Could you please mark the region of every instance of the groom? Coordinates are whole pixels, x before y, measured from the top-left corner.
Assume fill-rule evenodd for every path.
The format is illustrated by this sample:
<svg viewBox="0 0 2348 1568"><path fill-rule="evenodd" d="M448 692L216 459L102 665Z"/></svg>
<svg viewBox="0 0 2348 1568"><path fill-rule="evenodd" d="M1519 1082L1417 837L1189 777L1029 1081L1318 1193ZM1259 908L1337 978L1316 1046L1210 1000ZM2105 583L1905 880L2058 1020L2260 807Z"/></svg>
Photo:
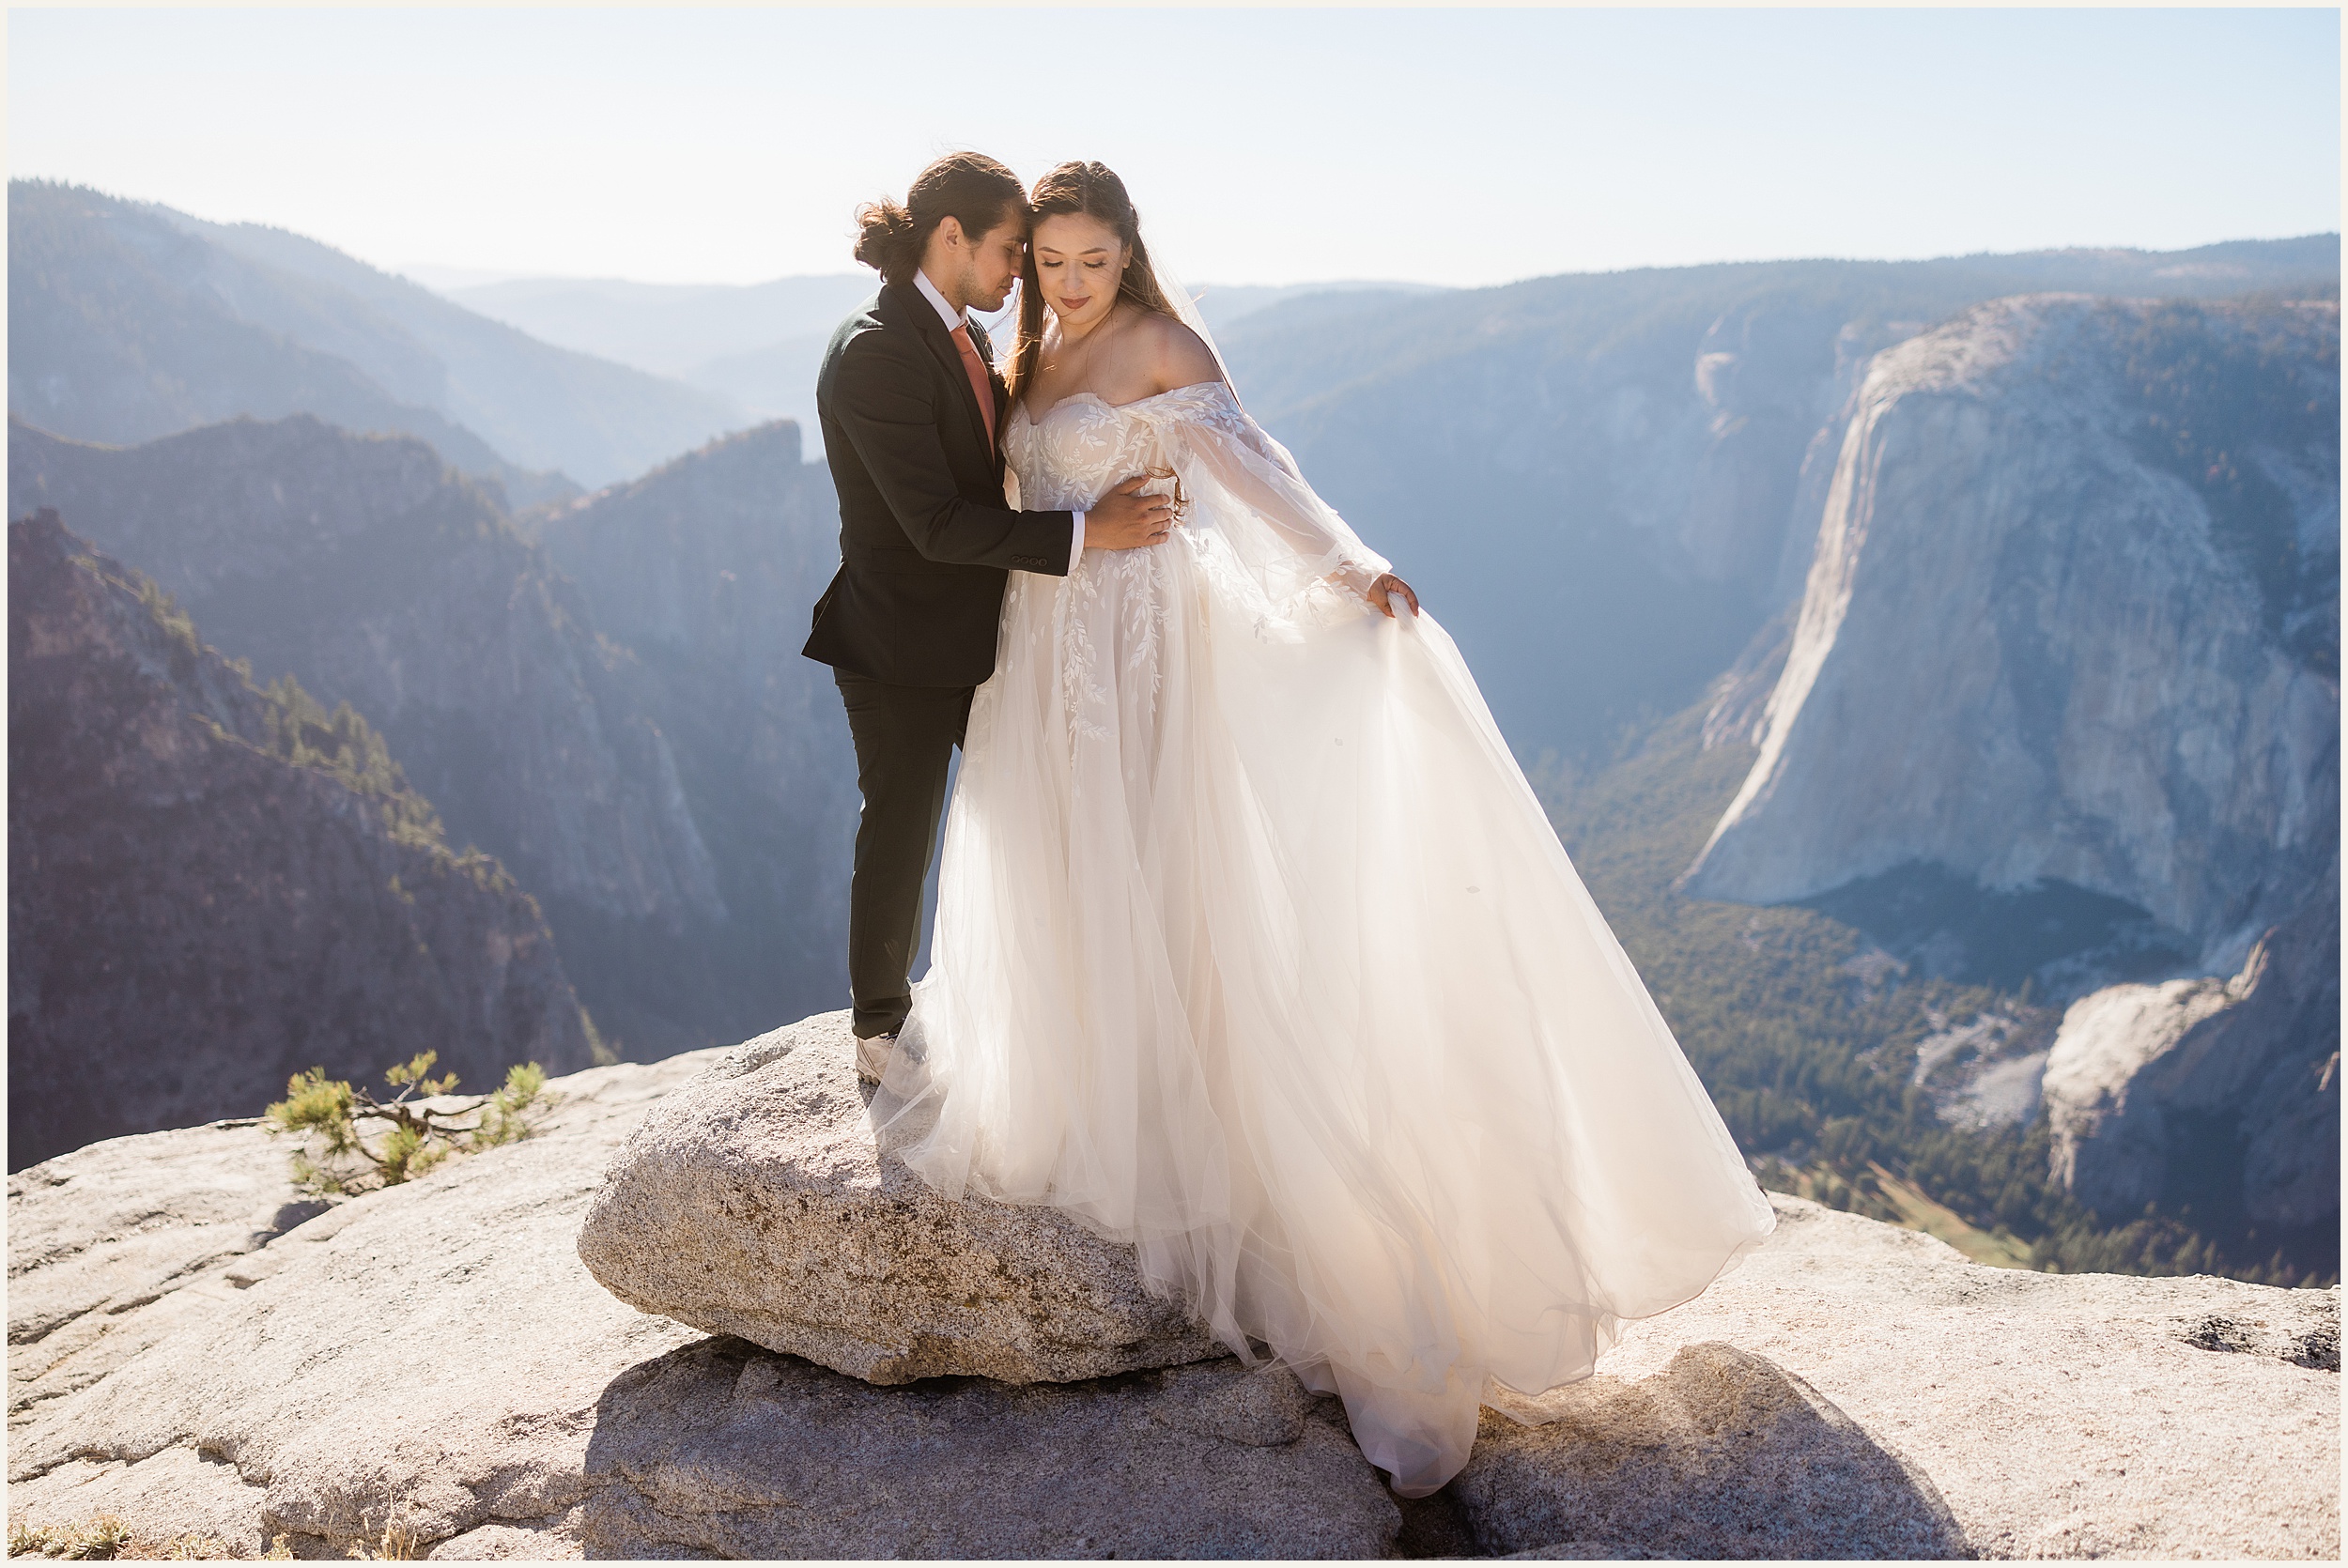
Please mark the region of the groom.
<svg viewBox="0 0 2348 1568"><path fill-rule="evenodd" d="M1027 233L1025 191L1008 168L978 153L941 157L919 175L903 205L884 201L862 209L856 258L882 272L883 286L832 335L818 378L817 415L840 504L842 566L816 606L805 655L833 667L852 733L862 801L850 889L849 965L859 1074L874 1081L910 1006L910 965L919 941L921 891L943 810L951 749L961 744L975 686L993 672L999 612L1010 569L1065 576L1088 548L1126 549L1163 542L1172 522L1166 498L1136 494L1146 474L1123 482L1087 513L1011 511L1005 504L1000 433L1011 405L986 334L967 312L999 310L1021 266Z"/></svg>

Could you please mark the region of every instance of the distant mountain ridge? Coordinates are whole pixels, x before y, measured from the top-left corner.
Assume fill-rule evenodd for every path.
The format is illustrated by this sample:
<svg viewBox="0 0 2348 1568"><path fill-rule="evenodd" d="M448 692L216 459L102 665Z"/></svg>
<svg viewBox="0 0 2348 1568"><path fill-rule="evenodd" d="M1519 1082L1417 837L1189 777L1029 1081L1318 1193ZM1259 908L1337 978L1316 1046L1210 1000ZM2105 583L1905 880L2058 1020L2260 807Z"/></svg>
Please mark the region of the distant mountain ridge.
<svg viewBox="0 0 2348 1568"><path fill-rule="evenodd" d="M596 1018L637 1056L732 1038L839 1000L853 763L827 673L796 650L836 549L828 478L787 423L733 433L593 495L554 498L512 515L412 440L362 440L300 420L212 426L118 453L13 430L11 495L87 514L223 630L365 711L452 824L496 847L542 905ZM1930 349L1968 315L2044 310L2047 289L2098 296L2096 310L2321 315L2338 292L2337 236L2161 254L2079 251L1908 263L1787 262L1551 278L1489 290L1321 289L1254 304L1219 331L1244 400L1457 634L1507 735L1539 781L1568 790L1664 711L1683 720L1671 767L1718 785L1713 822L1769 724L1804 591L1888 363ZM2045 864L2052 901L2002 904L1984 884L2087 820L2004 795L1966 820L1955 860L1860 909L1878 870L1756 818L1735 831L1788 844L1810 876L1672 892L1638 961L1683 971L1657 998L1678 1027L1687 960L1754 961L1703 1026L1738 1078L1722 1104L1753 1150L1864 1180L1871 1129L1925 1162L1899 1174L1935 1194L1972 1183L1983 1225L2016 1159L2049 1171L2040 1089L2062 1115L2056 1196L2109 1211L2084 1259L2127 1268L2139 1207L2185 1204L2174 1178L2203 1171L2268 1226L2306 1220L2338 1091L2311 1052L2338 937L2304 899L2323 848L2299 835L2202 877L2270 812L2301 815L2338 774L2289 746L2284 767L2241 768L2225 845L2197 848L2172 780L2119 779L2109 842L2055 845L2076 860L2125 848L2133 881ZM2121 746L2047 717L2057 675L2084 690L2133 657L2130 689L2195 688L2194 714L2233 703L2305 739L2307 684L2337 680L2337 460L2268 462L2232 436L2274 422L2273 396L2338 377L2294 337L2277 361L2145 350L2124 445L2133 490L2162 496L2161 530L2053 503L2002 546L2030 570L1981 577L1991 619L1923 645L1890 635L1842 652L1912 689L1858 710L1822 755L1864 761L1939 713L1951 727L2007 727L2062 769L2099 755L2137 760L2175 741L2170 711L2144 713ZM2060 494L2121 426L2072 439L2109 344L2078 363L2011 372L1967 419L2051 399L2031 461L1934 427L1918 495L2002 517L2023 479ZM2201 540L2195 614L2223 636L2182 639L2168 665L2128 653L2124 621L2054 594L2135 569L2177 540ZM2093 964L2057 973L2078 930L2141 920L2151 1000L2110 986L2104 1022L2062 1030L2077 1072L2046 1065L2060 1007ZM2021 690L2024 724L1975 692L1934 691L2050 603L2057 638L1992 653ZM1854 844L1925 791L1846 764L1848 799L1812 790L1809 816L1847 811ZM2259 939L2242 972L2160 977L2217 928L2179 910L2242 899L2235 937ZM1904 574L1922 610L1865 613L1895 634L1933 623L1934 592L1982 588L1955 570ZM1995 1079L1994 1149L1951 1120ZM747 378L799 374L753 351L733 367ZM1662 889L1703 842L1699 832L1645 884ZM1803 971L1801 1008L1788 1008L1770 965ZM2232 764L2223 740L2195 752L2204 772ZM2146 413L2186 383L2212 398ZM1738 907L1724 899L1800 899L1808 909ZM2279 659L2292 701L2266 702ZM1836 1060L1801 1055L1826 1031Z"/></svg>
<svg viewBox="0 0 2348 1568"><path fill-rule="evenodd" d="M626 365L538 340L304 237L255 223L216 224L156 208L167 220L261 266L303 278L361 301L423 351L438 374L435 405L522 463L561 469L591 486L628 476L742 423L742 412L724 400ZM341 352L394 386L407 353L387 334L352 332Z"/></svg>
<svg viewBox="0 0 2348 1568"><path fill-rule="evenodd" d="M19 180L10 182L10 408L37 425L80 438L127 444L244 413L266 419L307 411L356 430L397 431L424 438L466 472L500 481L517 506L565 491L571 479L594 486L637 472L746 421L727 398L544 344L302 237L253 224L218 224L76 187Z"/></svg>
<svg viewBox="0 0 2348 1568"><path fill-rule="evenodd" d="M525 278L446 289L448 299L545 341L679 379L763 421L792 419L804 432L817 429L813 392L823 348L839 321L877 288L877 274L859 269L851 272L787 277L751 285L674 285L596 279Z"/></svg>
<svg viewBox="0 0 2348 1568"><path fill-rule="evenodd" d="M528 332L534 338L666 376L688 378L693 367L713 359L758 349L788 338L829 332L840 319L877 287L877 273L858 269L837 273L785 277L752 285L653 284L615 279L524 278L443 289L444 296L467 309Z"/></svg>
<svg viewBox="0 0 2348 1568"><path fill-rule="evenodd" d="M878 287L877 273L861 271L786 277L753 285L670 285L605 279L524 278L444 286L447 298L543 340L676 378L728 399L764 419L791 419L811 435L818 429L812 391L823 350L840 321ZM1287 285L1193 286L1212 331L1281 302L1323 295L1408 297L1443 292L1432 285L1340 282ZM1007 346L1014 327L1008 313L992 319L998 347Z"/></svg>
<svg viewBox="0 0 2348 1568"><path fill-rule="evenodd" d="M1626 722L1686 707L1769 619L1798 596L1842 434L1842 407L1874 353L1988 299L2049 290L2210 299L2272 289L2338 297L2339 238L2327 235L2165 253L2076 251L1891 263L1827 260L1738 264L1568 275L1418 298L1314 296L1261 309L1219 336L1242 400L1297 456L1308 480L1447 618L1519 754L1597 755Z"/></svg>
<svg viewBox="0 0 2348 1568"><path fill-rule="evenodd" d="M617 279L520 278L441 286L438 292L471 310L517 328L541 340L691 382L696 367L809 336L826 338L841 319L879 286L876 272L859 269L833 274L794 275L749 285L654 284ZM1328 293L1377 292L1407 296L1446 292L1435 285L1332 281L1285 285L1191 285L1203 316L1214 331L1283 301Z"/></svg>
<svg viewBox="0 0 2348 1568"><path fill-rule="evenodd" d="M576 489L560 474L525 472L437 409L400 401L348 361L241 318L221 300L210 277L217 257L170 225L107 197L12 181L9 227L9 410L13 414L82 439L129 444L242 414L267 418L308 411L353 429L401 432L429 441L446 461L525 501Z"/></svg>

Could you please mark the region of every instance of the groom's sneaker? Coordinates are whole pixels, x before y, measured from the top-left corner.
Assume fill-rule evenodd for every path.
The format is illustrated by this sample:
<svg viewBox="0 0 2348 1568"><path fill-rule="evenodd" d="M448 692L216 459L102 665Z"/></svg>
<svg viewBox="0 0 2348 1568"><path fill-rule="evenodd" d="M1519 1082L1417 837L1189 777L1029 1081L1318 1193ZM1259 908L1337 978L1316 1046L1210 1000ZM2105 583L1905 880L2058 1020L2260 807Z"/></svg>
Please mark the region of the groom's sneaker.
<svg viewBox="0 0 2348 1568"><path fill-rule="evenodd" d="M856 1043L857 1074L862 1081L876 1084L880 1082L897 1038L893 1033L857 1038Z"/></svg>

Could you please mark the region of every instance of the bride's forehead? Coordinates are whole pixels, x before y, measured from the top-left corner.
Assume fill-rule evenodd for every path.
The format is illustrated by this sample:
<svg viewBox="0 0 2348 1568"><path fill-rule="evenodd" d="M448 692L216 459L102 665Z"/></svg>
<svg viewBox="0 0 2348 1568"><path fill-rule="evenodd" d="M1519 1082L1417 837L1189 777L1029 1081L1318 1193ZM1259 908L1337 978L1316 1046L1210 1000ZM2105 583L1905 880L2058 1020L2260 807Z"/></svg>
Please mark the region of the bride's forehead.
<svg viewBox="0 0 2348 1568"><path fill-rule="evenodd" d="M1076 255L1112 252L1120 247L1120 239L1115 230L1107 224L1088 215L1079 213L1050 214L1036 222L1030 233L1030 246L1037 251Z"/></svg>

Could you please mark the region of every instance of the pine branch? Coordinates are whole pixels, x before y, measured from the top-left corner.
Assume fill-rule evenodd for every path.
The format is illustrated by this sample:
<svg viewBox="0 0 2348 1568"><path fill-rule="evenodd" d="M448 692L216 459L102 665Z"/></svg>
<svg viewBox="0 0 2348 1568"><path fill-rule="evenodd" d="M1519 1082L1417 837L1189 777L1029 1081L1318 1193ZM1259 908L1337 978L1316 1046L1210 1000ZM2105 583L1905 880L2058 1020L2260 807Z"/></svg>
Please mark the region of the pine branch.
<svg viewBox="0 0 2348 1568"><path fill-rule="evenodd" d="M340 1080L328 1080L318 1067L289 1078L287 1099L267 1107L267 1124L271 1134L295 1133L303 1140L291 1155L292 1176L297 1185L320 1193L348 1193L409 1181L455 1153L472 1152L528 1137L537 1114L551 1102L543 1068L535 1062L513 1065L502 1086L455 1107L432 1106L423 1100L447 1097L458 1079L452 1072L436 1080L428 1075L438 1053L428 1051L386 1070L385 1079L396 1091L387 1099ZM379 1131L363 1132L361 1122L378 1124Z"/></svg>

